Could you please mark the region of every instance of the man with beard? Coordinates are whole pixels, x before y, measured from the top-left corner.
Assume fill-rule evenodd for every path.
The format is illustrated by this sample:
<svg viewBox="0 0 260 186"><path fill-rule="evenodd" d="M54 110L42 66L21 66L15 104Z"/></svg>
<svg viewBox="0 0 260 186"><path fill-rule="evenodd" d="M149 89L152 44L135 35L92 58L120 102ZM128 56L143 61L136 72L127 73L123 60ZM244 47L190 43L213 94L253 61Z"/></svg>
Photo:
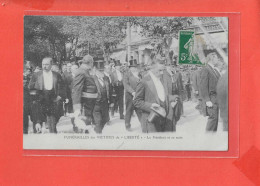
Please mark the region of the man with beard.
<svg viewBox="0 0 260 186"><path fill-rule="evenodd" d="M34 102L34 106L32 110L34 117L32 117L33 125L34 132L37 133L41 132L42 122L46 122L49 127L50 133L57 133L56 125L61 115L62 106L62 102L65 98L64 92L64 86L62 78L60 74L56 72L51 71L53 60L49 57L45 57L42 61L42 69L44 70L34 73L30 81L29 86L31 93L34 92L37 98Z"/></svg>

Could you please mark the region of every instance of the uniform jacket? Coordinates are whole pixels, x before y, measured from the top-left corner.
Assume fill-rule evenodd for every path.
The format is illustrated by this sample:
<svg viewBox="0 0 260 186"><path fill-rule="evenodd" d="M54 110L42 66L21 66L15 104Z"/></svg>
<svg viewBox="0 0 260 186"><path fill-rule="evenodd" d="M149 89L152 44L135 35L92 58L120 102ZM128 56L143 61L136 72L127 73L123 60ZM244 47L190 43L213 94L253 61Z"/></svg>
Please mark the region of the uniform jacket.
<svg viewBox="0 0 260 186"><path fill-rule="evenodd" d="M72 96L73 106L74 110L81 109L82 93L84 92L88 92L87 89L89 88L93 90L93 92L97 92L96 84L93 77L89 74L89 70L82 67L81 67L76 71L75 76L73 79L72 88Z"/></svg>

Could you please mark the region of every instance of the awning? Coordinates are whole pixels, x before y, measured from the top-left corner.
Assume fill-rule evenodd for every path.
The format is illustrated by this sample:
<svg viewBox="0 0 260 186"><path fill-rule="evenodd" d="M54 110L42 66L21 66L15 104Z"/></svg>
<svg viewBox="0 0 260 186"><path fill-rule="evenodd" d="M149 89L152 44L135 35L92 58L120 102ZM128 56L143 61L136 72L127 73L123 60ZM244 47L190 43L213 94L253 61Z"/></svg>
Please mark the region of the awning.
<svg viewBox="0 0 260 186"><path fill-rule="evenodd" d="M145 45L140 45L138 48L138 50L153 49L153 46L149 45L151 44L147 44Z"/></svg>
<svg viewBox="0 0 260 186"><path fill-rule="evenodd" d="M110 56L110 58L118 60L120 60L121 64L123 62L125 62L126 58L126 51L124 50L121 51L112 53Z"/></svg>

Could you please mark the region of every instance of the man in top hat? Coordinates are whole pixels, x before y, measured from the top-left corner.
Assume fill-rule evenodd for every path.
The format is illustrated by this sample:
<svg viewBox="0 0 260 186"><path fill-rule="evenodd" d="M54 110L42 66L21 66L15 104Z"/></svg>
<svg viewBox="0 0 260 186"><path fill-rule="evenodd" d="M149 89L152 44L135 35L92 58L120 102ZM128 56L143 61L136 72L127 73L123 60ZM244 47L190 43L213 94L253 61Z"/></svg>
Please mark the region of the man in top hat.
<svg viewBox="0 0 260 186"><path fill-rule="evenodd" d="M109 116L109 111L110 95L109 78L103 75L105 74L102 71L104 70L104 66L101 66L101 67L94 69L93 68L94 79L97 87L98 95L93 112L93 122L95 126L94 130L95 130L96 133L102 133L104 126L110 119Z"/></svg>
<svg viewBox="0 0 260 186"><path fill-rule="evenodd" d="M88 55L87 55L82 58L81 62L80 60L81 64L79 68L75 73L75 77L73 78L72 87L72 98L74 114L75 117L78 118L83 115L86 119L85 122L87 125L90 125L92 121L93 117L93 111L98 95L97 87L94 78L90 73L90 71L93 67L93 65L94 61L92 56ZM84 131L87 132L89 131Z"/></svg>
<svg viewBox="0 0 260 186"><path fill-rule="evenodd" d="M135 97L133 102L135 107L142 110L142 114L141 123L142 131L148 133L154 132L175 131L175 125L176 121L174 120L175 116L174 110L179 102L179 99L177 95L170 95L171 89L172 81L168 78L163 78L163 74L165 69L164 62L165 64L165 59L157 55L156 59L152 60L151 64L151 68L148 73L137 85Z"/></svg>
<svg viewBox="0 0 260 186"><path fill-rule="evenodd" d="M124 114L123 116L124 108L124 91L123 78L123 74L120 70L121 65L119 60L118 59L115 63L115 69L112 73L111 75L112 85L115 91L116 96L114 100L114 107L112 109L112 115L113 117L113 112L116 106L117 106L118 104L119 108L120 119L124 119Z"/></svg>
<svg viewBox="0 0 260 186"><path fill-rule="evenodd" d="M200 84L200 91L203 104L203 108L204 108L208 117L207 125L206 127L206 131L216 132L217 131L218 123L218 117L219 109L217 101L217 93L216 89L218 81L220 77L220 73L218 67L219 63L219 59L217 53L213 51L207 55L207 65L205 66L201 69Z"/></svg>
<svg viewBox="0 0 260 186"><path fill-rule="evenodd" d="M128 72L125 73L124 78L125 96L126 105L125 122L125 126L128 131L131 127L131 123L130 125L132 115L134 110L135 110L136 113L139 120L140 122L141 120L141 110L134 107L133 102L134 97L135 99L136 89L137 85L140 80L140 78L139 74L140 70L138 69L139 65L138 65L136 60L131 60L129 65L129 69Z"/></svg>
<svg viewBox="0 0 260 186"><path fill-rule="evenodd" d="M41 132L41 127L44 120L48 126L50 133L57 133L56 125L58 121L62 114L62 102L65 98L64 89L64 84L62 78L60 74L51 70L52 65L53 61L51 57L45 57L42 61L42 68L43 70L33 74L29 84L29 89L31 90L31 94L33 94L38 98L34 100L34 104L32 110L32 115L33 115L32 119L34 132Z"/></svg>

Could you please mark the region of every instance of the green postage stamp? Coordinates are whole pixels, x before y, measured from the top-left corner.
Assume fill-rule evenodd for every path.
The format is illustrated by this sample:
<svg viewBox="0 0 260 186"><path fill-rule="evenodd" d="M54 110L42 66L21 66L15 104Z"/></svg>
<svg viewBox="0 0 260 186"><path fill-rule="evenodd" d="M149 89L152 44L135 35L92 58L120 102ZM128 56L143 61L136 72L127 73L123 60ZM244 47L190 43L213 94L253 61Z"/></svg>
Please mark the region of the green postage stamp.
<svg viewBox="0 0 260 186"><path fill-rule="evenodd" d="M194 31L179 31L179 64L196 64L203 65L203 64L200 60L197 53L195 51L195 35Z"/></svg>

